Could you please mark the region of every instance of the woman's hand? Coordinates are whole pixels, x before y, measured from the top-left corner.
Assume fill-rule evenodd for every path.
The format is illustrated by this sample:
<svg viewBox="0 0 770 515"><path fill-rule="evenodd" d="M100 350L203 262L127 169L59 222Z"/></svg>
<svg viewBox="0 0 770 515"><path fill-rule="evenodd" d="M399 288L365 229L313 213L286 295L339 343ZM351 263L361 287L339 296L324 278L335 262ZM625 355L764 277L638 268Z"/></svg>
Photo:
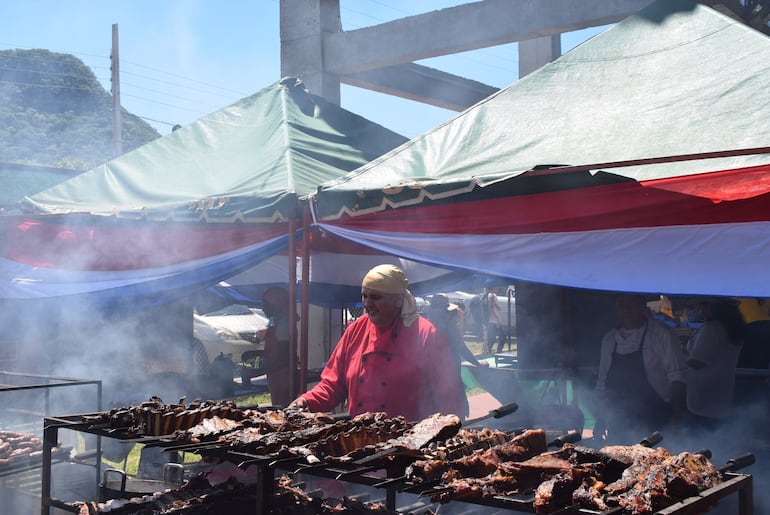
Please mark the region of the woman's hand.
<svg viewBox="0 0 770 515"><path fill-rule="evenodd" d="M307 401L303 396L298 397L287 406L287 408L291 409L304 410L308 409L308 405Z"/></svg>

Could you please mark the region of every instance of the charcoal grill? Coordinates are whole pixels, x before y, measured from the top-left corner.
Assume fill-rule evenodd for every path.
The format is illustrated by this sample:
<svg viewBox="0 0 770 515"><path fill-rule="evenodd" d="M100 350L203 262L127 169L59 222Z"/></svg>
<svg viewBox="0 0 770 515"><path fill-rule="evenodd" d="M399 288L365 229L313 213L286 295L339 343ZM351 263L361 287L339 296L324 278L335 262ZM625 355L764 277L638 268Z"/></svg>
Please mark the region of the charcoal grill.
<svg viewBox="0 0 770 515"><path fill-rule="evenodd" d="M255 466L257 471L257 483L250 487L258 507L255 512L266 509L268 500L275 491L277 479L286 472L290 477L318 477L367 487L384 495L386 508L395 511L405 509L399 503L404 497L417 495L421 499L428 500L443 487L439 484L420 484L408 481L405 475L406 467L424 454L404 449L367 455L369 459L361 459L349 462L337 462L325 461L309 465L303 457L287 454L285 448L274 452L249 451L219 442L203 442L199 444L188 444L184 446L185 450L223 457L243 467ZM749 463L733 463L731 467L725 470L723 482L658 512L659 515L693 515L704 512L730 495L738 494L739 515L753 515L753 487L751 474L738 473L736 469ZM534 494L510 496L499 495L473 499L453 499L450 503L468 505L464 512L485 511L492 509L523 513L534 513ZM83 431L113 438L129 438L128 434L88 425L84 416L71 416L48 421L71 429L76 427ZM148 445L158 445L171 450L179 448L179 444L166 437L146 437L132 439ZM567 514L596 515L600 512L576 506L567 506L556 513ZM575 438L574 437L554 438L548 443L558 446ZM615 508L601 513L605 515L626 513L620 508ZM60 507L67 504L52 502L50 505Z"/></svg>
<svg viewBox="0 0 770 515"><path fill-rule="evenodd" d="M268 494L272 488L276 471L284 470L296 475L308 475L368 486L385 491L385 504L388 509L403 511L404 507L399 505L397 501L398 493L416 494L421 498L428 499L443 489L440 485L432 487L409 482L396 472L395 476L391 461L362 465L328 464L320 466L306 465L295 459L275 459L269 456L252 455L248 453L238 452L230 454L232 458L241 459L242 465L257 465L262 469L264 494ZM723 482L695 496L684 500L657 512L656 515L694 515L704 513L727 497L737 493L739 506L738 515L753 515L753 484L751 475L734 472L725 472ZM523 513L534 513L534 494L509 496L499 495L479 499L453 500L450 503L462 503ZM568 506L556 512L560 515L574 514L587 515L622 515L628 512L618 507L603 512L574 506ZM412 456L406 454L406 462ZM738 463L737 468L747 465Z"/></svg>

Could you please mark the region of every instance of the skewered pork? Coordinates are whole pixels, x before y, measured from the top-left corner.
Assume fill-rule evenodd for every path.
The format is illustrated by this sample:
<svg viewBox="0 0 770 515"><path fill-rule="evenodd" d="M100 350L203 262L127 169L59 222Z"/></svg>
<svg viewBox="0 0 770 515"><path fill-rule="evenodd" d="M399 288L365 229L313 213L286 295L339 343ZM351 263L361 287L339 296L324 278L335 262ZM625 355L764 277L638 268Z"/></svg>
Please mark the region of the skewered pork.
<svg viewBox="0 0 770 515"><path fill-rule="evenodd" d="M380 419L376 423L360 424L361 420L355 419L350 428L313 442L301 447L294 447L289 450L304 457L308 463L318 463L323 460L330 462L348 462L367 455L371 452L373 446L391 440L395 439L404 434L412 425L402 417L397 417L392 419Z"/></svg>
<svg viewBox="0 0 770 515"><path fill-rule="evenodd" d="M523 433L510 438L506 435L503 441L486 449L480 449L467 456L451 461L438 458L416 461L407 470L407 477L416 481L431 481L444 474L443 480L447 481L462 478L481 477L494 472L503 461L520 461L536 455L548 449L544 430L528 430ZM491 441L495 442L499 439L499 435L492 433L495 437Z"/></svg>
<svg viewBox="0 0 770 515"><path fill-rule="evenodd" d="M419 451L430 443L455 436L461 427L461 420L455 414L444 415L437 413L420 421L404 430L399 436L357 449L348 455L348 458L358 459L382 453L402 451Z"/></svg>
<svg viewBox="0 0 770 515"><path fill-rule="evenodd" d="M42 455L43 444L41 439L37 436L31 433L11 431L0 431L0 468L9 467L26 461L32 459L40 459ZM58 446L52 448L52 456L68 451Z"/></svg>

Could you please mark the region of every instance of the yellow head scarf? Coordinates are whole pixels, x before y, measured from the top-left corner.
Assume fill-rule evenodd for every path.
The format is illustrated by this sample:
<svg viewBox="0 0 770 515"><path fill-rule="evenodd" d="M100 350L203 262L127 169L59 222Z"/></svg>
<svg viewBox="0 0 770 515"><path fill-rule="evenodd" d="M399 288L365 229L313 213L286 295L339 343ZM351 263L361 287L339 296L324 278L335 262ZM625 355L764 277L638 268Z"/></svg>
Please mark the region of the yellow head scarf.
<svg viewBox="0 0 770 515"><path fill-rule="evenodd" d="M399 267L389 264L383 264L375 267L366 274L362 282L362 287L367 288L388 294L403 294L404 298L401 310L401 317L403 325L408 327L418 318L415 298L408 289L408 280L405 273Z"/></svg>

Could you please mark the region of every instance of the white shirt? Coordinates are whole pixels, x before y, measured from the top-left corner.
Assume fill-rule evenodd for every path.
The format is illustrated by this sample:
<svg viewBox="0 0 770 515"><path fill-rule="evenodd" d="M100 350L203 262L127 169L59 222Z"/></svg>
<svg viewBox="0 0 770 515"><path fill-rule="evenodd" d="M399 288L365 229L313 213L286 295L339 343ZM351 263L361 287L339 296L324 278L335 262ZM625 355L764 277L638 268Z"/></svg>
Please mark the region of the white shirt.
<svg viewBox="0 0 770 515"><path fill-rule="evenodd" d="M735 380L735 370L740 354L741 346L732 344L724 327L721 323L715 320L709 320L703 325L688 342L687 349L690 358L703 362L705 366L698 370L687 368L687 407L690 412L701 416L713 418L723 418L729 415L733 399Z"/></svg>
<svg viewBox="0 0 770 515"><path fill-rule="evenodd" d="M670 328L658 320L652 319L647 322L647 331L644 337L643 360L648 381L657 394L666 402L671 402L671 384L677 381L685 383L686 373L686 358L677 337ZM596 386L597 393L601 396L605 393L606 380L612 361L613 350L622 355L635 352L639 349L645 329L644 325L639 328L631 330L617 328L610 331L604 336L601 346L601 353Z"/></svg>
<svg viewBox="0 0 770 515"><path fill-rule="evenodd" d="M496 293L490 292L487 297L489 320L490 323L496 326L502 326L501 310Z"/></svg>

